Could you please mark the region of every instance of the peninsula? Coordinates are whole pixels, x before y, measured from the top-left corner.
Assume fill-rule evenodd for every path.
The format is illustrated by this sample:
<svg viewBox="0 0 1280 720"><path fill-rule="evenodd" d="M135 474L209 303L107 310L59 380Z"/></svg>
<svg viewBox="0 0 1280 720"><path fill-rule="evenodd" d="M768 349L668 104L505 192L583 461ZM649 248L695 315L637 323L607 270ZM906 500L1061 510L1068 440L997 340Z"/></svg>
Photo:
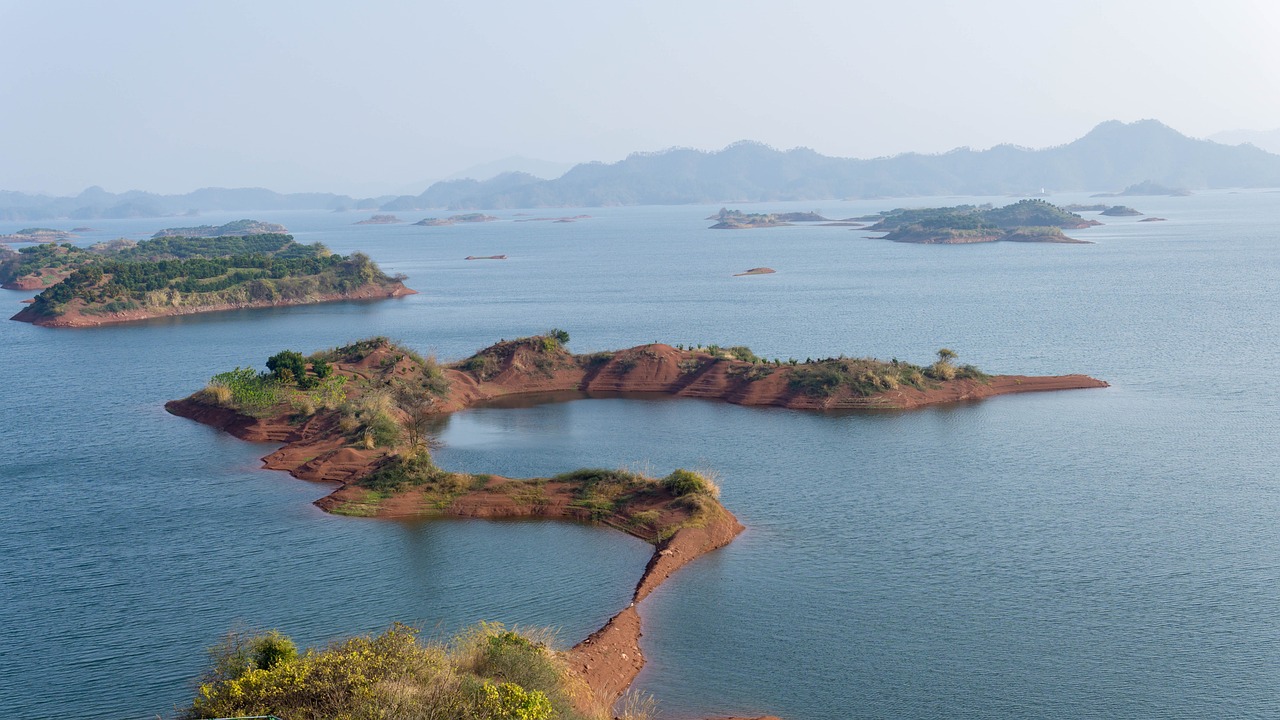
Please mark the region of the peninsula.
<svg viewBox="0 0 1280 720"><path fill-rule="evenodd" d="M906 408L1028 391L1106 387L1106 383L1081 375L1050 377L989 376L972 367L954 365L955 353L944 348L930 366L841 357L801 362L766 361L744 347L686 348L654 343L619 351L576 355L567 352L568 333L554 330L544 335L500 342L456 363L444 365L379 337L307 356L287 349L267 359L267 373L241 368L215 375L202 391L165 405L170 413L216 427L245 440L285 444L264 458L265 466L302 479L340 483L338 488L316 503L328 512L365 517L544 517L602 523L654 544L653 555L627 606L592 635L561 655L568 669L591 689L578 709L599 718L627 688L645 663L639 644L641 621L636 606L667 578L694 558L728 544L743 528L719 502L716 484L705 475L678 469L659 479L619 470L583 469L548 478L520 479L450 472L436 466L431 457L427 435L436 417L502 397L545 393L656 392L731 402L819 410L841 408Z"/></svg>
<svg viewBox="0 0 1280 720"><path fill-rule="evenodd" d="M989 204L933 208L909 209L900 208L863 219L876 221L867 231L888 233L882 238L897 242L926 244L964 244L1003 241L1088 244L1067 236L1061 230L1085 228L1102 224L1038 199L1027 199L998 209Z"/></svg>
<svg viewBox="0 0 1280 720"><path fill-rule="evenodd" d="M136 243L126 240L98 244L84 250L68 244L33 246L0 258L0 279L6 287L43 291L12 319L52 327L81 327L126 322L156 317L243 308L307 304L339 300L395 297L414 293L402 284L403 277L388 277L365 254L336 255L320 244L300 245L290 235L269 234L218 238L167 236Z"/></svg>

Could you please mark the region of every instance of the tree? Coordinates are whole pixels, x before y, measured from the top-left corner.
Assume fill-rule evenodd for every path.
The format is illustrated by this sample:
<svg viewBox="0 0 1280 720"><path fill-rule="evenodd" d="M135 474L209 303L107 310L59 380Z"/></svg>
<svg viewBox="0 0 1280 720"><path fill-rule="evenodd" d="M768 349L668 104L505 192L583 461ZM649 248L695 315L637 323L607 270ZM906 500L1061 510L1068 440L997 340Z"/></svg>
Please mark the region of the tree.
<svg viewBox="0 0 1280 720"><path fill-rule="evenodd" d="M302 382L306 377L306 367L305 360L301 353L289 350L284 350L270 357L266 363L274 378L283 382L295 381Z"/></svg>
<svg viewBox="0 0 1280 720"><path fill-rule="evenodd" d="M937 355L939 363L948 364L959 356L958 354L952 350L944 347L937 351Z"/></svg>

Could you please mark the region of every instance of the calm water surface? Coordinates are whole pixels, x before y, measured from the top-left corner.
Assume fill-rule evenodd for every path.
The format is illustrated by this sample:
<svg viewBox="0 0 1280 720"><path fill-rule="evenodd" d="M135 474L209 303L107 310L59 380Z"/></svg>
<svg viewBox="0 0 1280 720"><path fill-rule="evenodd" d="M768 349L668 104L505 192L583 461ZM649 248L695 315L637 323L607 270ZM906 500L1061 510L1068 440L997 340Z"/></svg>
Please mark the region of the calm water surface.
<svg viewBox="0 0 1280 720"><path fill-rule="evenodd" d="M861 717L1268 718L1280 707L1280 503L1276 365L1280 308L1280 194L1220 194L1132 200L1164 224L1121 218L1072 234L1097 245L930 247L879 242L842 227L709 232L710 207L596 209L576 224L502 222L449 227L351 226L362 214L252 214L343 252L364 250L422 294L394 301L227 313L66 332L0 321L0 366L6 374L0 467L9 498L0 511L0 623L11 635L0 655L0 705L10 717L145 718L187 703L207 646L232 627L277 627L309 645L407 620L437 634L483 619L559 627L564 644L576 642L624 604L648 556L648 546L609 530L541 522L383 522L326 516L309 504L330 489L257 468L272 446L247 444L163 412L163 401L190 393L220 369L256 364L283 347L309 351L380 333L453 360L495 341L563 326L580 352L654 342L745 344L772 358L865 354L924 362L942 345L991 372L1088 373L1112 381L1111 389L1021 396L907 413L823 415L668 399L599 399L460 412L443 427L440 462L453 469L541 475L587 465L715 469L726 505L750 528L741 538L671 579L642 606L648 664L638 683L670 717L767 712L799 720ZM82 241L147 235L172 221L104 221ZM829 216L859 215L897 202L824 204ZM778 274L734 279L730 274L765 264ZM16 312L25 293L0 291L0 305ZM463 256L506 253L507 262L465 262Z"/></svg>

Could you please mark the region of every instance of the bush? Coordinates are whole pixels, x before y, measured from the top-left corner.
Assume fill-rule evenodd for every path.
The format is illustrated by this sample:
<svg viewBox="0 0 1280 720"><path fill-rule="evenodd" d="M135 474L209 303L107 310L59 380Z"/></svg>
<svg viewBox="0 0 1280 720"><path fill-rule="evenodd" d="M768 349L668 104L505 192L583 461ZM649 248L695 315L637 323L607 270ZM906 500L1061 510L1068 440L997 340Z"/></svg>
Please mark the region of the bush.
<svg viewBox="0 0 1280 720"><path fill-rule="evenodd" d="M234 634L211 651L212 667L203 675L196 700L179 717L206 718L271 715L296 719L464 718L468 720L574 720L582 717L569 701L580 689L564 664L540 638L507 630L500 625L483 623L460 634L449 645L419 642L416 630L398 624L377 637L356 637L299 655L290 639L276 632L257 635Z"/></svg>
<svg viewBox="0 0 1280 720"><path fill-rule="evenodd" d="M306 366L304 357L299 352L284 350L268 358L266 365L275 379L284 382L287 376L295 380L300 380L306 377Z"/></svg>
<svg viewBox="0 0 1280 720"><path fill-rule="evenodd" d="M662 485L675 496L680 497L691 495L707 495L715 498L719 493L718 489L710 479L701 474L689 470L677 469L662 480Z"/></svg>

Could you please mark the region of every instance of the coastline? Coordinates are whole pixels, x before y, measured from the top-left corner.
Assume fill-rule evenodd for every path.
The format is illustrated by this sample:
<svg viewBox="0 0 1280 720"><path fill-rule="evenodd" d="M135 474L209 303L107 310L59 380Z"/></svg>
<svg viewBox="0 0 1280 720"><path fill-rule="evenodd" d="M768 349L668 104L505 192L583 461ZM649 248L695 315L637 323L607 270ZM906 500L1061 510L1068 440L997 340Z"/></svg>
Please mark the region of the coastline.
<svg viewBox="0 0 1280 720"><path fill-rule="evenodd" d="M601 517L573 502L573 484L555 479L519 480L489 476L443 504L426 490L410 489L370 501L370 491L356 484L392 457L387 448L355 447L342 431L334 413L319 413L295 423L289 411L261 419L203 400L199 393L164 405L169 413L220 429L246 441L284 444L263 458L265 469L282 470L301 480L335 482L341 486L314 503L327 512L381 518L432 517L485 518L539 517L575 521L595 520L654 544L653 553L633 592L631 602L594 633L564 653L571 670L591 688L591 707L610 707L632 683L646 662L638 643L643 631L636 606L684 565L731 542L745 528L718 502L697 524L686 524L691 515L664 516L665 526L676 528L668 537L630 521L632 508ZM1016 393L1106 387L1108 383L1083 375L1046 376L993 376L985 380L950 380L927 389L904 387L865 397L844 393L818 398L793 390L788 382L792 368L783 365L754 380L743 372L754 364L656 343L592 356L574 356L562 350L539 350L527 341L504 341L442 371L451 388L431 412L444 415L499 398L555 392L660 393L757 406L776 406L803 410L876 409L909 409ZM335 364L337 373L367 378L381 370L392 377L403 374L401 363L387 343L356 362ZM537 501L517 500L516 493L536 482ZM463 371L478 358L494 361L488 370Z"/></svg>
<svg viewBox="0 0 1280 720"><path fill-rule="evenodd" d="M98 315L82 314L76 308L65 314L53 317L38 314L30 307L25 308L9 319L49 328L82 328L133 322L157 318L245 309L277 307L287 307L353 300L387 299L417 294L417 292L398 282L393 285L383 285L368 286L346 293L335 293L320 295L295 301L257 301L241 303L149 310L142 309Z"/></svg>

